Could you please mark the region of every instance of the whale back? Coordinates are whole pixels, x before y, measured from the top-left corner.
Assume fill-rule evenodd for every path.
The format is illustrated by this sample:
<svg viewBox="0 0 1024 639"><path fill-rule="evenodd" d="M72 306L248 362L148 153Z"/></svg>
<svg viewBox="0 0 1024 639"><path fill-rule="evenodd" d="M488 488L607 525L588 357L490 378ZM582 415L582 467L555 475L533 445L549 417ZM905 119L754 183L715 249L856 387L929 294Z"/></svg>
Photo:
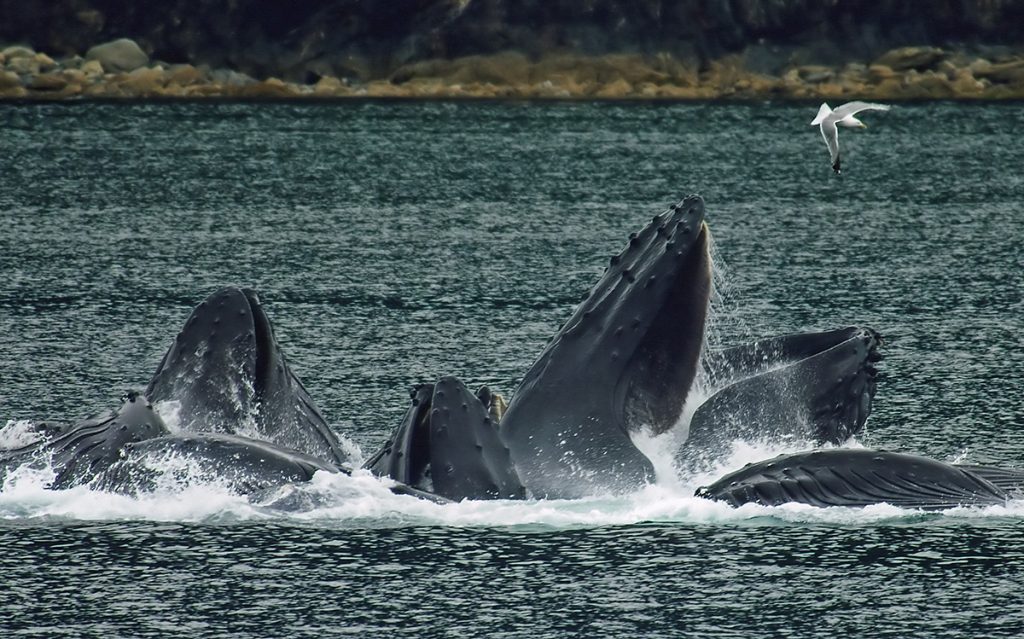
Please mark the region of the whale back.
<svg viewBox="0 0 1024 639"><path fill-rule="evenodd" d="M434 388L434 384L419 384L410 391L411 403L402 420L389 440L373 455L364 463L363 467L370 470L373 474L390 478L401 483L428 491L432 490L429 474L429 425L430 411Z"/></svg>

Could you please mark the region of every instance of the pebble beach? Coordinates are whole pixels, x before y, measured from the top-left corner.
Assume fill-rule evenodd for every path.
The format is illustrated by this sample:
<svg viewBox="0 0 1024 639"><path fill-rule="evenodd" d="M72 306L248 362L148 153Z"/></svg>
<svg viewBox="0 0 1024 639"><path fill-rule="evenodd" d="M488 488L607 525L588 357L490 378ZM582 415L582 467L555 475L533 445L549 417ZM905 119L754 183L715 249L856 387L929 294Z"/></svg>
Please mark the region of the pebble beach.
<svg viewBox="0 0 1024 639"><path fill-rule="evenodd" d="M873 59L849 62L841 66L794 64L772 73L754 71L744 55L731 55L712 61L703 68L670 55L610 54L596 56L551 53L534 60L514 51L449 59L422 60L399 67L384 77L355 74L351 77L318 76L303 84L274 77L252 77L232 69L154 60L131 39L123 38L92 47L78 55L57 57L21 44L0 48L0 100L181 99L324 99L339 98L487 99L792 100L842 100L850 98L893 101L937 99L999 100L1024 98L1024 53L998 49L986 54L930 47L900 47Z"/></svg>

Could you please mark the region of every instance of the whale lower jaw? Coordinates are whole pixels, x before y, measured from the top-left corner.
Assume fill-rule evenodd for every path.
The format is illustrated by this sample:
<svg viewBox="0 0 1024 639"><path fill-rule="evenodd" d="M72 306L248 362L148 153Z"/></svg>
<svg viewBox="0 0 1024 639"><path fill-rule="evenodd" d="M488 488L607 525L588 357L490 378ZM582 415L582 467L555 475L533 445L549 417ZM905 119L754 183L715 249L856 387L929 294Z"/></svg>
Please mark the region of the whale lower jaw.
<svg viewBox="0 0 1024 639"><path fill-rule="evenodd" d="M934 511L966 506L1002 505L1024 489L1024 473L992 468L953 465L916 455L868 449L828 449L785 455L746 466L697 491L697 496L724 502L736 507L752 503L768 506L798 503L819 507L862 507L884 503L902 508Z"/></svg>

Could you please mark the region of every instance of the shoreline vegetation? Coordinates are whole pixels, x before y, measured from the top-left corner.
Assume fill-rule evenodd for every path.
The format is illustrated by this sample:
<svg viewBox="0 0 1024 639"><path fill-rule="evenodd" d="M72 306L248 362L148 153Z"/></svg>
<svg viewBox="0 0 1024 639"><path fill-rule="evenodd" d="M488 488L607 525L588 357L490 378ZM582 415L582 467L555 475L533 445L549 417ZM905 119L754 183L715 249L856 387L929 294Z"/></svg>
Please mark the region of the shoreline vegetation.
<svg viewBox="0 0 1024 639"><path fill-rule="evenodd" d="M122 38L90 48L82 55L54 57L24 45L0 47L0 102L21 100L164 99L227 99L238 100L380 98L443 99L682 100L832 100L861 99L885 101L941 99L960 100L1024 100L1024 51L1003 51L990 55L926 46L910 46L893 49L874 59L840 65L790 65L776 74L754 72L739 53L711 61L702 67L670 55L549 53L535 60L515 51L447 59L424 60L400 66L385 77L317 77L306 83L288 82L275 77L255 78L231 69L153 61L133 40Z"/></svg>

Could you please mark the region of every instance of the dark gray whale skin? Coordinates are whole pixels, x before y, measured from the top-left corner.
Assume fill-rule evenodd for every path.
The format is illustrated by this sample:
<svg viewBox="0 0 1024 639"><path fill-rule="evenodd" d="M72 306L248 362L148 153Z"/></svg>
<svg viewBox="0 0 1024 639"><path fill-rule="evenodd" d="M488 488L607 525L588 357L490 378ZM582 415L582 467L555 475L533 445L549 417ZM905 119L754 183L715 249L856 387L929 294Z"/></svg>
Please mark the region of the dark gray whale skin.
<svg viewBox="0 0 1024 639"><path fill-rule="evenodd" d="M692 195L656 217L629 242L523 378L503 417L489 390L472 394L460 380L450 376L414 389L412 405L389 442L364 467L397 481L392 491L438 501L469 499L568 498L634 491L655 477L650 461L633 445L632 436L642 429L662 434L675 426L698 376L711 283L703 200ZM160 459L185 456L200 475L226 482L238 492L254 494L288 483L308 481L318 470L347 473L347 454L287 362L255 292L224 287L194 309L143 394L130 394L121 410L68 427L44 426L45 442L0 454L0 469L47 454L57 472L55 489L86 483L130 494L152 490L159 480ZM834 444L861 430L875 389L878 334L853 327L834 331L781 336L711 354L704 364L716 392L694 414L680 460L685 466L718 454L733 439L802 436ZM832 505L818 487L828 487L847 506L887 499L926 509L952 503L994 503L1023 482L1015 471L980 467L954 467L920 457L836 450L797 455L787 467L807 493L793 493L791 475L777 475L772 460L707 487L702 495L737 503L758 499ZM170 433L148 401L178 401L181 432ZM889 484L888 492L869 482L842 489L842 473L855 473L861 462Z"/></svg>
<svg viewBox="0 0 1024 639"><path fill-rule="evenodd" d="M1024 471L978 466L959 466L916 455L878 450L858 449L825 449L786 455L748 465L697 491L697 496L725 502L735 507L750 503L773 506L789 503L800 503L820 507L838 506L861 507L883 503L909 509L944 510L955 507L1003 505L1010 499L1024 497Z"/></svg>
<svg viewBox="0 0 1024 639"><path fill-rule="evenodd" d="M480 396L471 393L463 382L454 377L444 377L434 384L421 384L411 391L411 405L393 437L363 465L379 476L386 476L413 488L434 494L450 500L475 499L524 499L525 492L512 463L508 448L500 439L497 428Z"/></svg>
<svg viewBox="0 0 1024 639"><path fill-rule="evenodd" d="M777 336L705 355L705 366L709 371L710 382L717 390L697 408L691 419L687 438L677 455L677 464L686 470L707 470L723 459L734 441L776 441L793 438L819 444L841 444L861 431L870 413L872 400L876 390L876 364L881 358L877 350L882 340L876 332L859 326L842 329Z"/></svg>
<svg viewBox="0 0 1024 639"><path fill-rule="evenodd" d="M486 388L473 395L460 380L450 376L414 389L411 407L389 442L364 465L374 473L397 481L392 491L440 501L470 499L572 498L590 494L633 491L655 477L650 463L630 439L641 428L661 434L675 425L697 377L712 279L703 201L694 195L667 209L631 239L524 377L503 417ZM132 393L120 411L65 427L46 427L46 442L0 455L0 466L47 454L57 473L54 489L87 483L102 489L135 494L155 489L171 457L188 459L189 479L221 481L239 493L254 494L288 483L308 481L316 471L347 472L347 455L284 356L256 293L228 286L212 294L193 311L162 360L144 394ZM771 424L765 431L783 435L801 427L800 415L828 442L863 425L874 389L872 366L877 340L872 332L854 328L824 333L784 336L716 353L719 390L693 417L688 450L710 451L743 431L734 431L736 423ZM177 401L180 432L170 433L148 401Z"/></svg>
<svg viewBox="0 0 1024 639"><path fill-rule="evenodd" d="M56 473L50 489L66 489L92 481L96 474L117 461L126 446L152 438L168 435L169 431L146 397L135 391L129 391L122 406L116 411L108 411L71 425L52 426L44 425L47 437L28 446L0 453L0 465L6 471L26 463L49 461Z"/></svg>
<svg viewBox="0 0 1024 639"><path fill-rule="evenodd" d="M5 454L22 464L32 458L42 462L46 456L55 472L50 489L65 489L84 484L112 492L135 494L152 490L161 474L154 469L154 461L173 456L186 457L206 479L215 478L226 483L237 492L246 493L287 482L308 481L317 470L340 472L337 466L308 455L267 442L216 433L173 435L146 397L138 392L130 391L120 409L107 412L53 432L51 438Z"/></svg>
<svg viewBox="0 0 1024 639"><path fill-rule="evenodd" d="M107 491L135 494L155 489L166 465L157 463L171 457L186 458L191 476L180 479L216 480L245 495L287 483L308 481L317 470L350 473L339 461L347 459L339 442L297 377L290 369L257 296L251 291L227 287L212 294L192 312L146 389L154 397L135 391L129 392L122 408L68 426L44 423L36 426L43 439L23 448L0 452L0 475L25 463L51 465L56 474L50 488L63 489L85 484ZM173 434L154 409L150 399L179 402L180 432ZM400 484L392 487L392 491L442 502L446 499ZM260 438L240 436L238 430L255 431Z"/></svg>
<svg viewBox="0 0 1024 639"><path fill-rule="evenodd" d="M295 450L290 450L274 444L249 438L214 433L164 436L126 444L121 449L119 459L95 474L90 483L94 488L118 493L137 495L155 490L165 470L169 458L177 457L189 461L188 477L172 477L174 481L218 482L237 494L252 495L287 484L308 482L317 471L350 474L350 470ZM390 487L393 493L410 495L441 503L449 500L402 484Z"/></svg>
<svg viewBox="0 0 1024 639"><path fill-rule="evenodd" d="M643 230L631 236L628 246L614 258L602 278L554 337L520 383L500 424L501 437L511 450L513 462L525 487L536 498L573 498L596 493L620 493L635 490L655 477L651 463L632 443L631 434L645 427L660 433L672 427L680 414L697 371L710 292L710 262L703 199L692 195L654 218Z"/></svg>
<svg viewBox="0 0 1024 639"><path fill-rule="evenodd" d="M191 475L171 478L180 482L213 480L240 494L250 494L285 484L309 481L316 471L351 473L348 469L310 455L269 442L218 433L172 434L146 397L138 392L130 391L120 409L104 413L69 426L43 425L50 437L25 447L0 453L0 480L6 472L24 464L45 464L48 459L56 475L48 488L59 490L86 484L99 490L134 495L153 491L167 471L167 458L176 457L188 460ZM449 500L399 483L390 488L393 493L410 495L441 503Z"/></svg>
<svg viewBox="0 0 1024 639"><path fill-rule="evenodd" d="M260 439L337 464L349 461L338 439L290 367L274 335L271 324L255 292L228 286L213 293L193 311L161 362L145 391L152 402L174 400L180 403L179 419L182 430L233 435L255 431Z"/></svg>
<svg viewBox="0 0 1024 639"><path fill-rule="evenodd" d="M448 386L457 387L478 428L455 429L437 416L439 382L413 388L412 405L392 437L365 465L374 473L452 499L517 498L524 493L536 498L574 498L589 494L630 492L655 478L651 464L632 442L631 435L643 427L659 434L674 427L697 377L711 284L703 201L692 195L656 217L626 247L526 374L499 424L499 437L479 425L491 393L482 388L479 407L459 380L446 378ZM690 422L690 437L676 459L680 466L691 471L721 460L735 439L802 438L837 444L860 431L868 415L875 387L878 335L867 329L852 327L828 332L785 335L719 351L706 358L705 367L717 390L696 412ZM506 444L513 463L509 466L504 454ZM445 436L441 438L437 424L444 423ZM437 469L447 470L439 480Z"/></svg>
<svg viewBox="0 0 1024 639"><path fill-rule="evenodd" d="M91 484L98 489L127 494L139 494L155 490L164 471L155 468L166 468L166 461L175 457L187 460L189 464L189 476L176 479L203 482L216 481L225 485L235 493L248 494L283 484L309 481L316 471L343 472L337 466L303 453L253 439L215 433L209 434L166 436L126 444L121 450L120 458L96 475Z"/></svg>

